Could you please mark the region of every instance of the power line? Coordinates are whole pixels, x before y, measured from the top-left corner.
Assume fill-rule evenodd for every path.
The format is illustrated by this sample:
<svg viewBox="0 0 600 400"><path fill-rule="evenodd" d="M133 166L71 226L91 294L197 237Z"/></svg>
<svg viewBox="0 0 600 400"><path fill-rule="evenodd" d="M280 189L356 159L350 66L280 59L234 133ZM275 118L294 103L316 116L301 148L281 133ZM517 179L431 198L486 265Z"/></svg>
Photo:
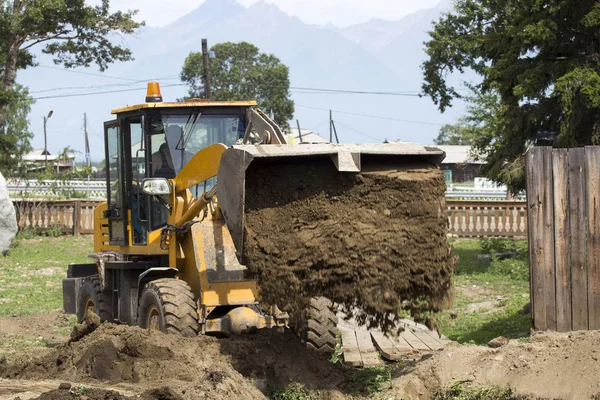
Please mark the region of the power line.
<svg viewBox="0 0 600 400"><path fill-rule="evenodd" d="M314 88L308 87L294 87L290 86L290 90L302 90L310 92L329 93L352 94L363 94L378 95L401 96L418 97L422 97L422 94L420 92L412 91L365 91L357 90L335 89Z"/></svg>
<svg viewBox="0 0 600 400"><path fill-rule="evenodd" d="M38 65L38 67L49 69L57 70L65 72L73 73L92 76L96 76L105 78L123 80L131 81L135 81L138 79L122 77L114 76L103 74L94 73L82 71L72 70L64 68L55 67L44 65Z"/></svg>
<svg viewBox="0 0 600 400"><path fill-rule="evenodd" d="M94 92L74 93L70 93L58 95L36 97L32 98L35 100L50 99L59 98L74 97L95 95L112 93L116 93L137 90L146 90L146 87L141 87L137 88L129 88L125 89L113 90ZM187 86L184 84L169 84L161 86L164 88L168 87Z"/></svg>
<svg viewBox="0 0 600 400"><path fill-rule="evenodd" d="M383 142L383 139L376 137L373 136L357 130L346 125L341 123L338 120L337 124L356 133L366 137L372 139L382 142Z"/></svg>
<svg viewBox="0 0 600 400"><path fill-rule="evenodd" d="M131 86L139 83L151 81L156 80L169 80L178 79L179 77L174 75L156 78L152 78L137 80L130 83L122 83L103 85L84 86L72 87L60 87L29 92L32 93L39 93L52 92L64 90L72 90L95 89L100 89L114 87L118 87Z"/></svg>
<svg viewBox="0 0 600 400"><path fill-rule="evenodd" d="M418 124L434 126L443 126L444 124L435 123L423 121L409 120L383 116L364 114L345 111L337 110L330 110L337 113L356 116L387 120L401 122ZM323 111L330 111L329 109L315 107L295 104L296 107L318 110Z"/></svg>

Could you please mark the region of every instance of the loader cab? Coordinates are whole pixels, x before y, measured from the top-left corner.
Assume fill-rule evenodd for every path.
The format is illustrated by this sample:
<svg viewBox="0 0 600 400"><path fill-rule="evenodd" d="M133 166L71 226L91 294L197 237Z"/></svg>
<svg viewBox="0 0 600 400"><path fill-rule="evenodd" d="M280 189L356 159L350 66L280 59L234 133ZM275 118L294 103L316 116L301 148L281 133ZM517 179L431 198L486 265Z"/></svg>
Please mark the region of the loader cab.
<svg viewBox="0 0 600 400"><path fill-rule="evenodd" d="M115 246L148 245L148 233L160 229L166 225L169 218L168 195L150 195L142 192L143 179L160 178L173 179L198 151L214 143L221 143L230 146L244 136L247 123L247 109L256 102L211 102L201 99L193 99L182 102L163 102L158 85L150 83L145 103L113 110L116 119L104 123L106 169L107 175L107 205L104 216L108 221L109 244ZM198 196L215 182L207 181L191 189L192 195Z"/></svg>

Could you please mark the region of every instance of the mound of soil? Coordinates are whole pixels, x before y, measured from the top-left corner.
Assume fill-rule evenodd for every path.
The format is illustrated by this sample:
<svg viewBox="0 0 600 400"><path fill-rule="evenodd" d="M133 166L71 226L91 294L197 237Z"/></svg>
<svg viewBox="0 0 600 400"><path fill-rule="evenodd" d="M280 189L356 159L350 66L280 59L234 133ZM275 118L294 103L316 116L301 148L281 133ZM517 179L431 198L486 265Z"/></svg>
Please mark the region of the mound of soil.
<svg viewBox="0 0 600 400"><path fill-rule="evenodd" d="M405 375L395 379L392 383L392 389L382 393L382 398L400 398L408 400L420 400L431 399L437 390L450 387L458 382L475 387L510 387L515 394L533 399L587 399L600 397L600 331L565 333L539 333L531 337L528 343L512 340L506 345L500 348L487 348L482 346L453 344L426 360L407 370Z"/></svg>
<svg viewBox="0 0 600 400"><path fill-rule="evenodd" d="M96 330L78 341L62 344L39 357L24 354L10 362L0 362L0 378L23 379L66 379L79 382L93 382L102 381L112 385L123 382L136 384L146 388L158 385L170 387L185 399L209 398L214 399L244 398L251 399L265 397L254 385L233 368L227 356L222 355L217 339L205 336L186 338L175 335L167 335L138 328L104 323Z"/></svg>
<svg viewBox="0 0 600 400"><path fill-rule="evenodd" d="M181 396L168 387L164 387L147 390L139 396L126 396L116 391L96 388L88 388L84 386L80 387L73 387L67 383L62 383L59 388L46 392L35 398L35 400L184 400Z"/></svg>
<svg viewBox="0 0 600 400"><path fill-rule="evenodd" d="M364 166L362 173L338 173L331 161L323 160L308 165L291 162L285 165L251 164L246 175L246 201L244 261L250 274L258 279L263 302L276 305L288 312L296 312L305 308L312 296L324 296L343 306L347 314L362 323L388 330L393 326L399 309L407 309L419 321L430 311L439 311L450 306L453 295L452 277L455 266L447 239L448 225L445 204L445 183L442 171L428 164L412 162L408 165L384 164Z"/></svg>

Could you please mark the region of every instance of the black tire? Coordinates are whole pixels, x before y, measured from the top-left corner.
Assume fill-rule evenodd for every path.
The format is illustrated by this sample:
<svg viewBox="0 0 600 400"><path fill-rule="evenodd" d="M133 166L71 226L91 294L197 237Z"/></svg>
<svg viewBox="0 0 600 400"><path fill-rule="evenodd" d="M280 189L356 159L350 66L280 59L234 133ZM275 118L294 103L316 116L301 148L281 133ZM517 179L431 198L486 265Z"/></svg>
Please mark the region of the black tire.
<svg viewBox="0 0 600 400"><path fill-rule="evenodd" d="M338 331L337 327L338 321L333 303L329 299L322 297L312 297L308 308L291 320L290 326L300 338L305 347L310 350L330 354L334 352L337 344L337 335Z"/></svg>
<svg viewBox="0 0 600 400"><path fill-rule="evenodd" d="M94 313L97 314L102 322L106 321L113 322L112 309L112 303L110 293L107 291L101 291L100 277L96 275L84 279L84 281L78 293L77 304L77 316L78 322L82 322L89 308L93 308Z"/></svg>
<svg viewBox="0 0 600 400"><path fill-rule="evenodd" d="M177 334L188 337L193 337L198 335L199 329L199 320L194 296L188 284L181 280L166 278L152 281L145 285L139 302L138 317L138 326L142 328L158 330L164 333L173 334Z"/></svg>

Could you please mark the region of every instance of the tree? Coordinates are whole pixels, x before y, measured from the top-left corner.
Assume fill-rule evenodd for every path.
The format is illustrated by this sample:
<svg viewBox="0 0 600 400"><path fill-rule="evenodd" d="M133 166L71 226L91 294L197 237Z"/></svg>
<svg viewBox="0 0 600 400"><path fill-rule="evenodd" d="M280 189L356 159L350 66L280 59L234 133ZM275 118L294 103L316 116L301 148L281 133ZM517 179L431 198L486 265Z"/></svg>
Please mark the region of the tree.
<svg viewBox="0 0 600 400"><path fill-rule="evenodd" d="M14 90L17 69L35 66L35 60L30 50L43 45L42 52L54 56L54 62L68 68L80 66L88 66L95 62L103 72L111 62L132 60L131 51L116 43L114 34L130 34L143 24L133 21L134 11L109 13L109 0L103 0L100 6L86 5L84 0L0 0L0 64L1 85L0 90L0 129L5 125L9 104L18 95Z"/></svg>
<svg viewBox="0 0 600 400"><path fill-rule="evenodd" d="M16 84L13 95L7 109L7 113L6 122L3 129L0 133L0 171L5 176L13 176L23 171L22 157L31 150L30 140L34 136L29 130L29 122L27 118L33 101L29 96L28 90L20 85Z"/></svg>
<svg viewBox="0 0 600 400"><path fill-rule="evenodd" d="M470 128L464 118L461 118L457 123L453 124L446 124L441 127L438 135L436 139L434 139L434 143L438 145L470 145L471 141L470 134Z"/></svg>
<svg viewBox="0 0 600 400"><path fill-rule="evenodd" d="M289 70L278 58L271 54L260 53L258 47L246 42L235 43L228 42L215 45L211 49L216 56L210 59L209 65L212 100L256 100L259 107L268 113L273 113L275 121L282 127L288 127L288 121L293 118L294 104L290 98L289 89ZM202 54L197 52L191 52L186 59L180 76L182 81L189 85L188 97L205 97L203 71Z"/></svg>
<svg viewBox="0 0 600 400"><path fill-rule="evenodd" d="M483 94L497 95L498 102L494 110L478 110L490 115L494 130L481 138L478 147L484 146L486 165L482 168L489 178L505 183L514 191L524 188L524 152L527 145L533 142L540 131L557 132L554 147L571 147L600 143L600 3L592 0L493 0L457 0L453 11L441 17L430 33L431 39L425 44L428 58L423 65L425 82L423 88L443 112L454 100L461 97L457 90L447 82L447 75L457 71L461 73L469 69L482 77L482 82L474 87Z"/></svg>

